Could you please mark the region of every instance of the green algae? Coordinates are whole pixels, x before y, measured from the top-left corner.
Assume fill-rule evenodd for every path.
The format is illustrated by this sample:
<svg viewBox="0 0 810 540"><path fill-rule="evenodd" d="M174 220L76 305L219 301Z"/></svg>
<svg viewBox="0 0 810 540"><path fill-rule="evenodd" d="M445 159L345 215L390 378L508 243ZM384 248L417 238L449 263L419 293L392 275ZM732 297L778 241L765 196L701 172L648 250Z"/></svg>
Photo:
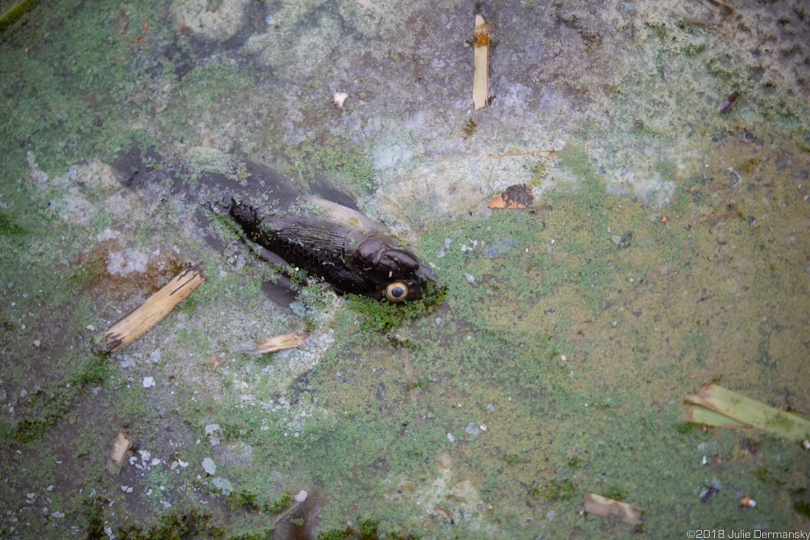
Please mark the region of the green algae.
<svg viewBox="0 0 810 540"><path fill-rule="evenodd" d="M273 514L280 490L258 491L273 482L270 467L285 474L287 484L317 485L330 500L325 506L321 534L364 534L363 522L384 533L487 537L489 523L515 539L577 529L587 535L631 535L631 530L579 516L578 490L618 494L645 508L648 529L675 536L687 521L750 528L766 519L773 529L795 526L782 500L785 490L805 485L807 473L798 450L769 439L756 439L760 450L752 456L733 433L684 429L677 405L696 383L716 376L768 398L797 394L802 327L784 316L802 312L807 292L799 271L806 241L790 232L802 222L788 219L777 204L795 205L803 195L788 172L775 171L770 160L753 161L740 118L730 114L715 145L706 134L704 160L711 167L683 174L666 158L652 165L661 178L678 183L671 206L659 210L627 197L604 196L606 180L593 167L585 141L560 153L560 170L576 183L544 193L543 209L464 220L436 219L434 210L412 203L420 225L431 225L420 239L419 255L435 264L448 292L432 310L394 311L367 301L350 300L334 322L336 341L313 371L301 377L285 394L292 406L271 412L216 394L224 386L230 394L248 380L261 400L279 399L278 391L255 373L277 360L236 355L235 366L254 368L251 378L231 372L180 386L168 407L110 360L103 382L101 422L116 429L96 428L72 439L71 450L87 458L78 469L81 480L108 494L117 508L132 508L113 481L96 481L115 431L124 422L142 442L157 441L158 416L165 414L197 434L212 420L222 424L224 443L254 447L254 460L245 466L221 466L252 513L254 504ZM46 171L60 170L75 158L108 152L118 145L116 119L137 113L156 120L167 134L197 145L201 136L192 117L212 129L231 92L244 96L256 90L255 79L221 62L177 83L166 61L155 76L137 78L141 91L155 82L166 83L191 106L172 104L155 119L147 99L128 111L114 109L104 81L93 106L112 119L99 129L80 103L67 103L62 123L39 122L30 143ZM33 190L24 186L0 222L3 244L14 256L3 259L2 276L31 276L24 286L17 280L8 293L20 309L4 308L4 347L26 352L33 336L19 329L19 317L44 301L53 311L73 311L68 283L90 286L99 276L93 267L62 268L75 249L60 243L60 237L81 238L80 227L49 231L54 218L43 199L30 204ZM213 306L262 305L259 287L264 272L245 268L222 276L213 270L193 307L172 314L153 336L178 335L179 343L200 356L223 344L193 328L173 330L178 324L201 322ZM276 151L304 176L324 169L349 176L363 195L375 185L374 171L364 150L338 138ZM444 491L440 502L462 517L454 525L430 519L420 507L440 472L440 455L450 456L450 470L465 468L486 509L467 518L461 496ZM61 435L67 416L77 415L78 400L59 390L51 404L36 402L40 417L17 405L29 420L54 419L30 429L44 445ZM38 470L44 482L53 482L55 468L45 452L3 465L17 495L4 494L5 506L14 509ZM95 321L85 303L63 334L81 353L61 359L60 374L93 373L84 328ZM759 514L742 514L729 487L707 506L695 494L715 475L736 490L756 494ZM655 83L639 87L630 76L621 90L637 97L669 96L662 78L671 49L657 52ZM640 140L666 141L670 129L629 108L618 116L638 127L630 135ZM19 126L2 123L14 180L26 176ZM772 115L782 128L796 123L790 112L746 94L746 118ZM193 528L188 513L177 513L154 529L164 535ZM698 221L732 198L741 210L739 218ZM113 520L106 500L86 516L87 530L97 532L102 518ZM209 489L188 472L176 476L168 490ZM183 459L197 462L216 448L204 442L180 449ZM2 376L18 394L25 364L17 361ZM58 83L55 89L68 95L76 89L37 68L34 83ZM722 170L736 167L747 183L731 189ZM216 508L208 523L229 523L229 534L237 534L235 523ZM131 513L141 526L129 532L149 536L149 517ZM166 224L138 228L140 246ZM535 508L536 496L550 485L559 493ZM53 250L29 251L28 242L36 236ZM184 369L180 359L164 352L167 369ZM723 459L701 469L700 457L711 452ZM777 469L767 460L778 454L790 470ZM667 27L659 33L665 48L675 29ZM301 321L273 320L267 324L279 329ZM740 75L714 67L713 79ZM749 328L762 315L779 321ZM207 269L224 268L214 259L202 258ZM709 48L688 49L702 62ZM488 426L476 435L466 431L468 424ZM797 252L779 241L793 235ZM31 292L40 287L49 293L35 301ZM100 230L114 222L107 218L93 223ZM99 47L99 36L90 34L88 47ZM413 378L403 371L406 360L413 364ZM78 71L103 58L80 61ZM314 416L294 417L309 406ZM112 80L124 76L117 64ZM347 517L360 528L346 529ZM3 193L18 189L9 181Z"/></svg>

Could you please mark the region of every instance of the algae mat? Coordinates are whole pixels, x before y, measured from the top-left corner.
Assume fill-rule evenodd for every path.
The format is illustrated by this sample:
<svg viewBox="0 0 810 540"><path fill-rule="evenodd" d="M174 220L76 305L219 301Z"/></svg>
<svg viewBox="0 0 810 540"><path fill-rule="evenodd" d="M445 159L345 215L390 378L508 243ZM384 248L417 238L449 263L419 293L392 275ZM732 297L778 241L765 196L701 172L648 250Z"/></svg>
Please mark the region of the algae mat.
<svg viewBox="0 0 810 540"><path fill-rule="evenodd" d="M5 537L438 538L681 537L694 530L758 534L809 530L808 451L801 444L755 433L686 423L684 398L710 381L777 409L808 413L810 159L808 11L802 2L619 2L597 6L579 1L429 2L192 0L35 4L6 23L0 46L0 145L5 161L0 178L0 397L1 535ZM233 240L216 250L203 240L207 234L228 235L197 221L193 204L159 184L124 190L109 169L117 156L157 146L178 156L193 170L220 170L233 155L267 163L305 187L325 176L411 245L448 288L440 304L399 309L311 285L293 311L280 308L264 297L260 284L273 274ZM103 331L192 264L207 280L153 329L118 354L98 355L93 346ZM482 10L490 26L490 102L472 113L473 29L475 10ZM644 512L635 526L583 512L585 492L628 503ZM250 354L259 339L303 330L310 335L302 348L258 356ZM534 207L491 211L487 203L516 183L533 189ZM120 431L134 442L119 469L106 467Z"/></svg>

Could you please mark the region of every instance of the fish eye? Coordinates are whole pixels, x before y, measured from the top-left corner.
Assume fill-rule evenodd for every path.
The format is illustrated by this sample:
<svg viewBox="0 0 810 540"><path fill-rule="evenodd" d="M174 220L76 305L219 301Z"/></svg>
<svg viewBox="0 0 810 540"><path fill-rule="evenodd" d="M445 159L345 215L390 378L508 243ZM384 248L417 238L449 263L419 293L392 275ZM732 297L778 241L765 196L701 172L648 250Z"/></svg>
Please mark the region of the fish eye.
<svg viewBox="0 0 810 540"><path fill-rule="evenodd" d="M393 303L398 303L404 300L407 296L408 292L408 288L404 283L400 282L395 282L388 285L386 289L386 299Z"/></svg>

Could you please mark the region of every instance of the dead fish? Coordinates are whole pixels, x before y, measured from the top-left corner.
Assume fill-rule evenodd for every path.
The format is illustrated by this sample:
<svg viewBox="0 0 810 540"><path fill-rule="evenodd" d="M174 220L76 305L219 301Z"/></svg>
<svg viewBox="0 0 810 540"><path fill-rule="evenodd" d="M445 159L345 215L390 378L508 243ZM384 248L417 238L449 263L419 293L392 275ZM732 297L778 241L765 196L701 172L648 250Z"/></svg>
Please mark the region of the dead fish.
<svg viewBox="0 0 810 540"><path fill-rule="evenodd" d="M290 182L262 164L247 162L248 180L263 184L261 194L249 196L234 194L227 203L227 214L244 232L248 239L276 254L290 264L322 278L341 292L386 299L394 303L417 300L423 297L431 290L438 290L439 282L434 273L409 249L384 226L373 221L358 209L322 198L297 192Z"/></svg>
<svg viewBox="0 0 810 540"><path fill-rule="evenodd" d="M264 164L242 160L234 169L239 173L229 174L185 170L181 167L152 167L159 173L172 177L172 193L188 196L235 224L247 240L264 248L270 255L270 261L320 277L340 292L367 296L395 303L418 300L441 288L438 278L409 248L383 225L372 220L356 207L351 198L324 183L320 190L328 199L300 192L290 180L280 175ZM297 292L289 280L282 280L278 287L291 289L284 293L270 285L265 287L271 298L288 307ZM113 168L132 178L119 178L126 186L144 182L136 178L139 166L124 162ZM152 154L151 161L161 161Z"/></svg>

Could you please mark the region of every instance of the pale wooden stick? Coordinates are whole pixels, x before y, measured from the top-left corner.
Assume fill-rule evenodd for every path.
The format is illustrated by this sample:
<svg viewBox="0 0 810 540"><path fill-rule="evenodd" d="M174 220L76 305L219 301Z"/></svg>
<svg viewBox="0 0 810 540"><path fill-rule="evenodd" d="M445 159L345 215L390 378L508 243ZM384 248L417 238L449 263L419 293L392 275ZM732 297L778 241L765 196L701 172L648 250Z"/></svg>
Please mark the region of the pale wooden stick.
<svg viewBox="0 0 810 540"><path fill-rule="evenodd" d="M117 436L112 449L110 456L106 465L106 468L110 470L114 470L120 467L127 452L132 445L132 439L129 437L122 431L120 431Z"/></svg>
<svg viewBox="0 0 810 540"><path fill-rule="evenodd" d="M119 352L148 331L170 313L173 308L183 300L205 280L198 270L188 269L182 272L161 289L150 297L140 306L111 326L103 336L97 347L99 351L111 353Z"/></svg>
<svg viewBox="0 0 810 540"><path fill-rule="evenodd" d="M621 502L601 496L596 494L585 492L584 497L586 512L609 518L620 520L631 525L637 524L641 517L642 513L642 509L627 503Z"/></svg>
<svg viewBox="0 0 810 540"><path fill-rule="evenodd" d="M473 92L473 101L474 109L477 110L486 107L489 95L488 88L488 51L490 39L490 28L482 14L475 14L475 21L474 48L474 69Z"/></svg>
<svg viewBox="0 0 810 540"><path fill-rule="evenodd" d="M309 335L307 332L300 331L272 337L256 342L256 348L250 353L255 354L262 354L280 351L287 349L300 347Z"/></svg>

